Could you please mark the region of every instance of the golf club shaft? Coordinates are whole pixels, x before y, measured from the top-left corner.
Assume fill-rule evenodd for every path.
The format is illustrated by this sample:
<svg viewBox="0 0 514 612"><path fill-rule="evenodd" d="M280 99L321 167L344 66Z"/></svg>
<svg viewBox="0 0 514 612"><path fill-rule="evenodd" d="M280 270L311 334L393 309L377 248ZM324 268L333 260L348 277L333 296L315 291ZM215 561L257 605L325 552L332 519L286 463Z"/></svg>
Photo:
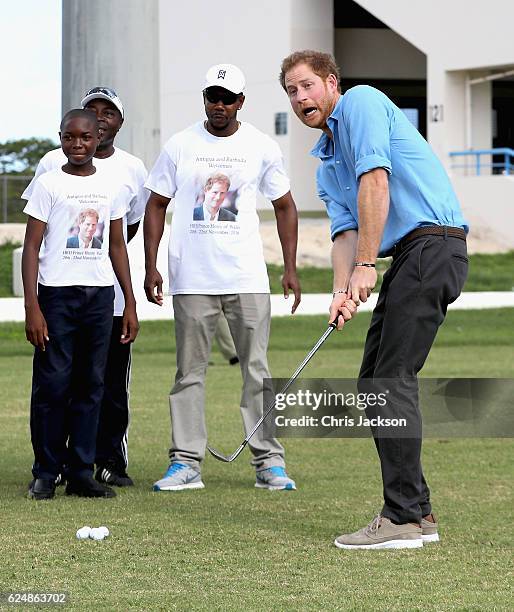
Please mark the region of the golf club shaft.
<svg viewBox="0 0 514 612"><path fill-rule="evenodd" d="M266 418L275 407L277 399L276 400L277 395L285 393L305 367L319 348L321 346L336 327L336 323L331 323L327 329L320 338L296 370L291 377L278 394L275 394L275 399L263 414L252 430L245 439L242 445L243 449L248 442Z"/></svg>
<svg viewBox="0 0 514 612"><path fill-rule="evenodd" d="M232 455L225 456L210 447L208 447L209 452L216 458L219 460L230 463L236 459L246 446L251 438L276 405L276 399L278 394L275 394L275 398L273 402L266 410L239 447ZM293 374L292 376L280 392L282 395L288 389L324 342L337 326L338 316L329 326Z"/></svg>

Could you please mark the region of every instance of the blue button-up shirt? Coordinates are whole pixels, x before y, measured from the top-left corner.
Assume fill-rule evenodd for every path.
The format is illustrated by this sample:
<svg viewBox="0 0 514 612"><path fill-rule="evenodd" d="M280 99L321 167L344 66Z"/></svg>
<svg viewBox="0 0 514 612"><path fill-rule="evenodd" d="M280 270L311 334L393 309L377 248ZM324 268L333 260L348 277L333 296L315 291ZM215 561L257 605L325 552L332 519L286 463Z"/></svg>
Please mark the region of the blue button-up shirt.
<svg viewBox="0 0 514 612"><path fill-rule="evenodd" d="M379 254L383 255L403 237L417 227L433 224L464 228L467 233L468 227L461 213L460 206L444 168L428 144L399 108L383 93L371 86L355 86L341 96L327 122L333 136L333 141L324 133L310 153L321 160L317 173L318 194L325 203L331 223L332 240L340 232L358 228L358 215L357 198L360 175L377 168L384 168L389 174L389 186L390 202L388 218L385 225Z"/></svg>

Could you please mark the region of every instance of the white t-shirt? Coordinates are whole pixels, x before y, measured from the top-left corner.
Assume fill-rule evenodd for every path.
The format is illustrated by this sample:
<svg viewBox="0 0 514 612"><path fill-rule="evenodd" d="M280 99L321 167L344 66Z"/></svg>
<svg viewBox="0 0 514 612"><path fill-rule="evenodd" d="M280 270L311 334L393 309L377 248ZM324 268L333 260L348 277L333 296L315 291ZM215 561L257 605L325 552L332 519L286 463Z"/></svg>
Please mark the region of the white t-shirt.
<svg viewBox="0 0 514 612"><path fill-rule="evenodd" d="M123 219L123 230L125 241L127 237L127 225L132 225L140 221L144 212L149 193L144 187L147 171L143 163L140 159L121 149L115 148L114 154L105 159L93 158L93 166L108 172L113 183L126 184L131 188L131 198L127 205L127 213ZM24 199L29 200L33 192L38 177L47 172L63 166L68 161L62 150L58 148L47 153L43 156L38 164L34 177L21 196ZM124 308L124 300L123 293L116 278L114 284L115 290L114 316L122 316Z"/></svg>
<svg viewBox="0 0 514 612"><path fill-rule="evenodd" d="M280 148L272 139L249 124L243 122L233 136L217 137L207 131L201 121L169 139L149 175L145 187L165 197L175 198L175 206L171 228L169 248L170 294L200 294L269 293L269 283L259 231L259 220L256 208L256 198L258 189L268 200L277 200L290 190L289 180L285 172ZM206 204L218 203L217 220L211 222L204 214Z"/></svg>
<svg viewBox="0 0 514 612"><path fill-rule="evenodd" d="M47 286L106 286L113 285L114 279L113 269L109 256L109 233L111 220L120 219L127 213L127 206L131 193L127 185L114 184L109 174L98 170L92 175L85 177L67 174L59 168L41 175L36 181L30 198L24 209L25 213L47 224L39 257L39 267L38 282Z"/></svg>

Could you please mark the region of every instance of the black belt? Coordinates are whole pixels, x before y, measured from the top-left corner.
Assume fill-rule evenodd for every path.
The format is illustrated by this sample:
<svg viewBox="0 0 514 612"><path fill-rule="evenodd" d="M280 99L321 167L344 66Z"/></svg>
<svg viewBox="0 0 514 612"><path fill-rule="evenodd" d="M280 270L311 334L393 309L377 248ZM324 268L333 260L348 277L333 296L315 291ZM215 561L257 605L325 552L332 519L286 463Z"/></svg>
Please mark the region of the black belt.
<svg viewBox="0 0 514 612"><path fill-rule="evenodd" d="M409 243L416 238L427 235L445 236L445 238L450 237L458 238L462 240L466 241L466 233L463 228L447 226L430 225L417 228L406 235L389 250L386 254L386 256L397 255Z"/></svg>

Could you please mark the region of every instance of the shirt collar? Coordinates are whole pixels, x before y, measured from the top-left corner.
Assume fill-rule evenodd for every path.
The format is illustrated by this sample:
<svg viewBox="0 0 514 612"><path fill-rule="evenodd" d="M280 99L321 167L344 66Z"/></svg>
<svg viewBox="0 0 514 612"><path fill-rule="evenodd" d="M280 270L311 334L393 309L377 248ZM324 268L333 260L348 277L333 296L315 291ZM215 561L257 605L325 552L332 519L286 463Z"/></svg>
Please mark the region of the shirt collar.
<svg viewBox="0 0 514 612"><path fill-rule="evenodd" d="M322 159L327 159L333 155L333 148L330 153L326 152L330 150L330 138L323 132L315 146L311 149L310 154L315 157ZM340 108L342 104L343 95L341 95L332 112L327 119L327 125L334 134L334 125L336 124L341 113Z"/></svg>
<svg viewBox="0 0 514 612"><path fill-rule="evenodd" d="M205 204L203 204L204 214L204 220L209 221L211 220L211 214L208 208ZM217 210L217 212L212 221L218 221L219 215L221 208Z"/></svg>

